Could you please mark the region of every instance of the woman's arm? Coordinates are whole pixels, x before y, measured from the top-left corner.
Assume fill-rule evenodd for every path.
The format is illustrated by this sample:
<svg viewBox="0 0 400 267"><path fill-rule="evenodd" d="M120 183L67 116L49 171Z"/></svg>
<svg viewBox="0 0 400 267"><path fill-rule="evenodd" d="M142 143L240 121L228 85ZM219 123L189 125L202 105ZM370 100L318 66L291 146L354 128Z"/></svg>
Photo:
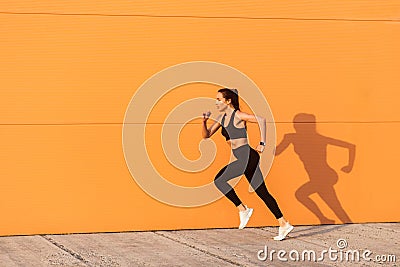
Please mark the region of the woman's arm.
<svg viewBox="0 0 400 267"><path fill-rule="evenodd" d="M222 115L219 115L214 123L208 128L207 127L207 122L211 114L211 112L207 111L208 112L203 112L202 132L202 137L204 138L208 138L210 137L220 128L221 124L219 123L221 116Z"/></svg>
<svg viewBox="0 0 400 267"><path fill-rule="evenodd" d="M260 130L260 142L264 143L265 144L266 142L266 119L263 117L251 114L245 113L246 112L237 111L237 113L236 113L239 117L242 120L247 122L258 123ZM259 152L263 152L265 145L264 145L259 144L256 149Z"/></svg>

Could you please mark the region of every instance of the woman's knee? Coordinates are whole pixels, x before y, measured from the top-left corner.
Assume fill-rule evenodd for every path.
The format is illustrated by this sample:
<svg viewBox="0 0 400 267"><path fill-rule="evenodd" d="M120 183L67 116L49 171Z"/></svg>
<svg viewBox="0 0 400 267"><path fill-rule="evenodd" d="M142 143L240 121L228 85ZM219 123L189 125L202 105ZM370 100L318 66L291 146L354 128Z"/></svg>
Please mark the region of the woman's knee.
<svg viewBox="0 0 400 267"><path fill-rule="evenodd" d="M252 173L246 175L246 177L254 190L257 191L257 189L263 185L266 187L265 184L262 174L258 167L257 167L256 171Z"/></svg>
<svg viewBox="0 0 400 267"><path fill-rule="evenodd" d="M219 183L219 182L221 179L221 177L226 170L227 166L226 166L220 170L217 174L214 179L214 183Z"/></svg>
<svg viewBox="0 0 400 267"><path fill-rule="evenodd" d="M266 187L265 183L261 183L255 188L253 187L257 195L259 196L272 197Z"/></svg>
<svg viewBox="0 0 400 267"><path fill-rule="evenodd" d="M214 183L217 188L221 191L225 192L230 189L230 187L226 178L223 174L223 170L222 172L218 173L214 179Z"/></svg>
<svg viewBox="0 0 400 267"><path fill-rule="evenodd" d="M225 180L223 176L218 176L214 179L214 183L215 185L218 189L220 191L224 194L226 195L232 188L229 184L227 180Z"/></svg>
<svg viewBox="0 0 400 267"><path fill-rule="evenodd" d="M224 183L221 178L222 177L217 175L214 179L214 183L216 187L220 189L222 186L223 188L223 183Z"/></svg>

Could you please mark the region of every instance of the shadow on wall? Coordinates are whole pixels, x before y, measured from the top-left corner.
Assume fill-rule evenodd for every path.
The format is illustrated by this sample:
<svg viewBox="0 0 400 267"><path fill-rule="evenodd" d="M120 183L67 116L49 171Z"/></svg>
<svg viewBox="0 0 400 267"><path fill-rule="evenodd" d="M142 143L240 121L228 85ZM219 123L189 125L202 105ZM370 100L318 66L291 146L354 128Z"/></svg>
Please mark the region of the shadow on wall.
<svg viewBox="0 0 400 267"><path fill-rule="evenodd" d="M340 170L348 174L352 170L355 157L355 153L356 145L319 134L316 129L316 117L312 114L300 113L295 116L293 121L295 133L291 133L285 134L283 139L277 146L275 155L279 155L292 143L295 152L303 163L310 180L299 188L297 190L295 194L297 199L307 208L316 215L322 224L333 224L335 221L326 217L314 201L309 196L314 193L317 193L343 223L348 223L352 222L350 218L343 208L336 194L334 187L338 180L338 173L327 164L327 145L333 145L349 149L349 160L348 165L344 167Z"/></svg>

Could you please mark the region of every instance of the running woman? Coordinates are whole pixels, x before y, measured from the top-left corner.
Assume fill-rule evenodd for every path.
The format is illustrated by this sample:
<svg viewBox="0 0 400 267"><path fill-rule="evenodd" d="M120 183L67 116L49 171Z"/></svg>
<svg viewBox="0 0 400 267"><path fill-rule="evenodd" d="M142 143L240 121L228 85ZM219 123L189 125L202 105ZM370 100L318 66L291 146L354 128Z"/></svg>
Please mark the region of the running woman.
<svg viewBox="0 0 400 267"><path fill-rule="evenodd" d="M203 138L209 138L222 126L221 133L226 139L231 148L236 160L230 163L219 171L215 178L214 183L219 190L238 208L239 212L240 222L239 229L243 229L247 224L252 214L253 209L248 207L240 200L235 191L228 183L228 181L244 174L257 195L262 199L278 221L279 225L279 235L274 237L274 240L282 240L293 230L293 226L285 219L276 201L267 189L259 165L259 161L260 157L258 153L262 153L265 147L266 133L266 120L262 117L241 112L239 108L239 102L238 91L235 89L223 88L218 91L216 98L216 107L221 114L217 118L215 122L207 129L207 121L212 113L209 111L203 113L203 121L202 134ZM260 123L261 127L261 141L255 150L249 146L247 137L246 122Z"/></svg>

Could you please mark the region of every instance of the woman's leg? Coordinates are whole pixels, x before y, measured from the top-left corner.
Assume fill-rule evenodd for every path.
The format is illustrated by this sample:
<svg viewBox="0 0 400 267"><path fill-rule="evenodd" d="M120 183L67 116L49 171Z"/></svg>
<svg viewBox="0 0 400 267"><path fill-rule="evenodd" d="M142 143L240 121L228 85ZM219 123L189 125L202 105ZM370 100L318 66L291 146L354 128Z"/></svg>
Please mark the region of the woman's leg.
<svg viewBox="0 0 400 267"><path fill-rule="evenodd" d="M237 150L235 148L234 153L237 158L237 160L227 165L227 166L220 170L215 179L214 182L217 188L236 206L239 210L239 216L240 220L239 229L243 229L247 224L254 210L243 205L241 201L232 187L228 183L228 181L236 177L241 176L244 172L248 161L243 160L243 157L238 157Z"/></svg>
<svg viewBox="0 0 400 267"><path fill-rule="evenodd" d="M219 190L237 207L243 203L241 201L234 190L227 182L229 179L227 179L226 174L224 177L223 175L229 165L227 165L219 171L214 180L214 183ZM232 179L233 178L235 177L230 178Z"/></svg>
<svg viewBox="0 0 400 267"><path fill-rule="evenodd" d="M276 201L273 196L269 193L265 184L263 176L261 171L259 167L259 161L260 155L253 149L251 149L248 163L244 174L251 185L259 197L263 200L266 205L274 215L277 220L283 218L283 215Z"/></svg>
<svg viewBox="0 0 400 267"><path fill-rule="evenodd" d="M268 191L266 187L262 173L259 167L259 162L260 156L255 150L251 148L250 151L248 163L244 174L251 185L257 194L264 202L277 219L280 226L278 236L274 236L274 240L282 240L292 231L294 227L284 218L282 213L276 201L273 197Z"/></svg>
<svg viewBox="0 0 400 267"><path fill-rule="evenodd" d="M219 190L237 207L241 205L242 203L235 191L229 184L228 181L239 176L243 174L246 167L245 162L243 162L243 161L239 159L233 162L232 162L220 170L216 176L214 180L214 183Z"/></svg>
<svg viewBox="0 0 400 267"><path fill-rule="evenodd" d="M259 167L258 166L252 176L250 173L244 174L249 181L256 193L263 201L273 214L277 220L283 217L283 215L275 199L274 198L268 191L264 181L263 182L263 177L261 171Z"/></svg>

